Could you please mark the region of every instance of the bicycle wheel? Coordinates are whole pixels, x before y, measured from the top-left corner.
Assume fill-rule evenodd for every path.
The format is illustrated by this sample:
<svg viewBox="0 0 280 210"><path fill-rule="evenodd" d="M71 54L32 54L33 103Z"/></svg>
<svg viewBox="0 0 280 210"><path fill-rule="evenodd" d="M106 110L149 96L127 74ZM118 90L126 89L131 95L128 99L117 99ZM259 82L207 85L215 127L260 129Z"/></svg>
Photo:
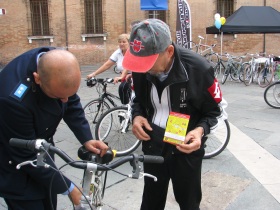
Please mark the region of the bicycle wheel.
<svg viewBox="0 0 280 210"><path fill-rule="evenodd" d="M115 65L113 69L116 74L120 74L121 72L117 67L117 65Z"/></svg>
<svg viewBox="0 0 280 210"><path fill-rule="evenodd" d="M232 80L237 81L239 80L239 76L240 72L239 69L241 68L241 64L239 63L233 63L230 70L230 76Z"/></svg>
<svg viewBox="0 0 280 210"><path fill-rule="evenodd" d="M280 81L278 81L268 86L265 90L264 95L264 99L267 104L271 107L273 108L280 109Z"/></svg>
<svg viewBox="0 0 280 210"><path fill-rule="evenodd" d="M253 74L252 70L251 65L249 65L244 69L243 76L243 81L246 86L250 85L253 79L253 75L251 74Z"/></svg>
<svg viewBox="0 0 280 210"><path fill-rule="evenodd" d="M103 103L100 99L96 99L87 103L84 107L85 116L89 123L92 134L96 133L95 132L95 127L100 116L110 108L110 107L104 100Z"/></svg>
<svg viewBox="0 0 280 210"><path fill-rule="evenodd" d="M230 71L230 67L226 67L226 69L225 70L221 81L223 85L225 83L228 77Z"/></svg>
<svg viewBox="0 0 280 210"><path fill-rule="evenodd" d="M258 85L263 88L268 86L272 82L274 78L274 74L272 69L269 67L265 67L267 68L263 68L260 72L258 78Z"/></svg>
<svg viewBox="0 0 280 210"><path fill-rule="evenodd" d="M117 155L125 155L130 153L137 149L141 142L141 141L136 138L132 132L132 128L131 119L129 118L130 114L128 114L128 107L114 107L103 114L98 121L95 130L95 134L96 138L107 143L113 149L117 150Z"/></svg>
<svg viewBox="0 0 280 210"><path fill-rule="evenodd" d="M215 132L207 135L207 139L205 145L205 152L204 159L208 159L218 155L225 149L230 139L230 128L229 124L227 120L220 119L219 121L218 119L218 127Z"/></svg>
<svg viewBox="0 0 280 210"><path fill-rule="evenodd" d="M251 65L247 62L244 62L241 66L239 74L239 80L242 82L244 82L244 77L243 79L244 75L245 69L249 67L247 66Z"/></svg>
<svg viewBox="0 0 280 210"><path fill-rule="evenodd" d="M213 68L217 65L218 61L218 56L214 53L209 53L205 55L204 56Z"/></svg>

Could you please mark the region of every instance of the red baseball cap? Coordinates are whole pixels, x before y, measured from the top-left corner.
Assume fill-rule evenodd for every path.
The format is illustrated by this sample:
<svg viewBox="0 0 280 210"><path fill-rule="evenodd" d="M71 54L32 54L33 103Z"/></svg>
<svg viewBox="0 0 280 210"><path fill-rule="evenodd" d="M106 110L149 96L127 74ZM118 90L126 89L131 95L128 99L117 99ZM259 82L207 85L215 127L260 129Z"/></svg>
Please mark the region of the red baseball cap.
<svg viewBox="0 0 280 210"><path fill-rule="evenodd" d="M152 68L156 61L160 53L164 51L172 42L170 29L167 24L160 20L156 19L147 19L135 25L132 30L130 37L130 45L129 49L125 54L122 64L124 68L133 72L139 72L144 73L148 71Z"/></svg>

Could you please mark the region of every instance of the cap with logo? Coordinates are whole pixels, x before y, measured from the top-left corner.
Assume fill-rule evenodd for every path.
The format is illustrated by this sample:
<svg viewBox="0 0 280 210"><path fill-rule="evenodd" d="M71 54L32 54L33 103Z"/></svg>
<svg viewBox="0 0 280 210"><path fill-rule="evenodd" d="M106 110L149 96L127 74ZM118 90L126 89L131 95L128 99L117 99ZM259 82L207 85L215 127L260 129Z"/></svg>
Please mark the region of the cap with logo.
<svg viewBox="0 0 280 210"><path fill-rule="evenodd" d="M170 29L167 24L162 21L158 19L147 19L142 21L133 27L131 32L130 39L130 46L125 55L123 61L122 66L123 64L124 69L130 70L134 72L146 72L152 68L158 57L160 53L164 51L172 42Z"/></svg>

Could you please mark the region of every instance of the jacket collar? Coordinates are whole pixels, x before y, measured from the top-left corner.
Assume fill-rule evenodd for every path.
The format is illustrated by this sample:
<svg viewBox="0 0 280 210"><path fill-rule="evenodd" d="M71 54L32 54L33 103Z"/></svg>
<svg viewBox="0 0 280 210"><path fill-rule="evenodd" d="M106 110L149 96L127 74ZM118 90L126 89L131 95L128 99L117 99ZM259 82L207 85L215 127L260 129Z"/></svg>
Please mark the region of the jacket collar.
<svg viewBox="0 0 280 210"><path fill-rule="evenodd" d="M172 43L174 47L174 62L172 67L169 73L167 78L163 81L163 85L166 86L168 86L175 83L185 82L189 80L189 78L187 72L180 59L181 55L177 45L174 43ZM156 78L152 76L147 73L147 78L148 80L153 82Z"/></svg>

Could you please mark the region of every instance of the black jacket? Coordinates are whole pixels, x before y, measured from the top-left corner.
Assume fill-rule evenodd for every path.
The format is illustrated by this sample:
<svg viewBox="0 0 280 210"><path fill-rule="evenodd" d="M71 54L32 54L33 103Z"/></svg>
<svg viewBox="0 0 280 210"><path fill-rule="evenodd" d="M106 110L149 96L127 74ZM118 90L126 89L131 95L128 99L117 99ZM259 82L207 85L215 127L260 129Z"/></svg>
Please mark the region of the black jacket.
<svg viewBox="0 0 280 210"><path fill-rule="evenodd" d="M168 75L167 79L161 82L154 76L148 74L138 73L133 73L133 80L135 95L132 107L133 107L133 118L138 115L144 116L150 121L163 128L165 128L168 116L171 111L190 115L188 130L189 131L201 125L204 129L204 134L207 135L213 127L213 130L217 125L217 118L222 114L218 104L222 99L222 95L217 81L214 76L213 68L209 64L203 57L177 45L174 43L175 51L175 56L173 65Z"/></svg>
<svg viewBox="0 0 280 210"><path fill-rule="evenodd" d="M55 48L44 47L31 50L19 56L9 63L0 73L0 82L1 86L0 91L0 196L12 199L38 199L44 196L44 188L49 188L52 176L54 171L50 169L38 168L34 168L30 166L23 166L19 171L15 168L18 163L28 160L34 160L36 157L36 153L24 149L20 149L9 146L9 142L10 138L34 139L40 138L45 139L52 139L59 123L63 118L80 142L82 144L92 139L92 137L89 126L85 118L80 99L76 94L70 97L67 103L63 103L59 100L50 98L43 93L40 88L34 81L33 73L37 68L37 54L48 51ZM63 193L68 189L59 176L55 176L52 187L53 193ZM66 180L68 186L70 186L70 181ZM54 165L50 161L49 165Z"/></svg>

